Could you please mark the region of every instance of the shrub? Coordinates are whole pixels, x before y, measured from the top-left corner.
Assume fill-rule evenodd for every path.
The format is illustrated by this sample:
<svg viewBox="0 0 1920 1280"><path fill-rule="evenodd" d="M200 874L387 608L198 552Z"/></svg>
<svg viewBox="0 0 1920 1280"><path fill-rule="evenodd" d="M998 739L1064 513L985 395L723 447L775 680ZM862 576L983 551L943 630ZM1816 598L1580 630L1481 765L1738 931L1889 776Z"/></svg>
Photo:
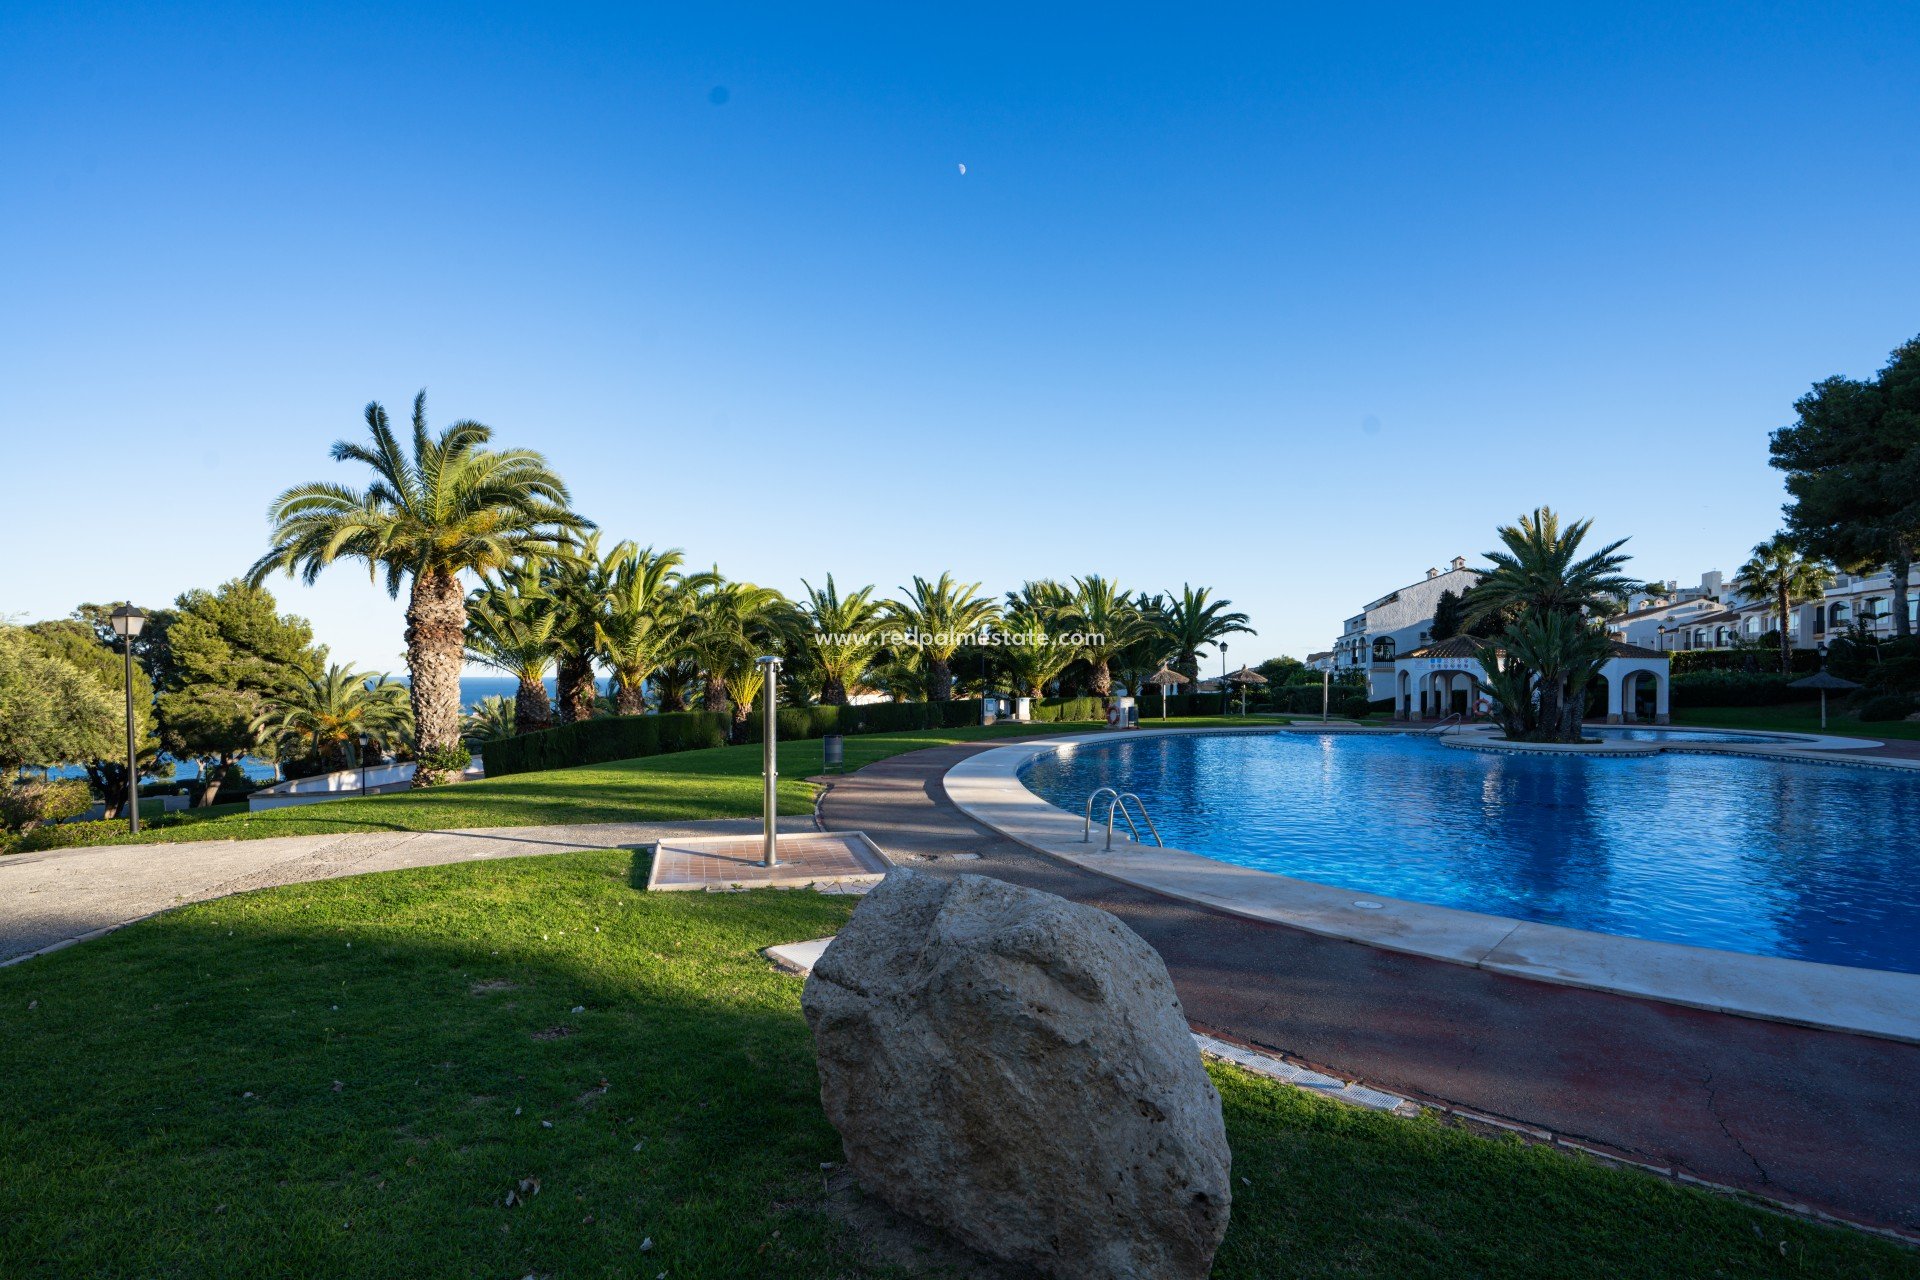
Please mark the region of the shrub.
<svg viewBox="0 0 1920 1280"><path fill-rule="evenodd" d="M1903 694L1885 694L1869 698L1862 703L1858 712L1858 718L1864 722L1882 722L1903 720L1914 711L1915 701L1911 696Z"/></svg>
<svg viewBox="0 0 1920 1280"><path fill-rule="evenodd" d="M0 788L0 827L12 830L30 831L43 824L64 822L85 812L93 804L88 784L79 780L24 779Z"/></svg>
<svg viewBox="0 0 1920 1280"><path fill-rule="evenodd" d="M1779 674L1779 652L1776 644L1772 646L1723 649L1678 650L1669 652L1670 670L1674 677L1703 672L1744 672L1754 674ZM1814 649L1793 649L1791 653L1791 668L1795 676L1810 674L1820 669L1820 654Z"/></svg>
<svg viewBox="0 0 1920 1280"><path fill-rule="evenodd" d="M487 776L494 777L725 745L729 717L721 713L693 711L652 715L603 717L484 743L481 751Z"/></svg>
<svg viewBox="0 0 1920 1280"><path fill-rule="evenodd" d="M1773 705L1804 700L1807 695L1802 691L1789 688L1789 678L1776 672L1765 673L1724 670L1705 670L1676 675L1672 678L1671 705L1676 708Z"/></svg>
<svg viewBox="0 0 1920 1280"><path fill-rule="evenodd" d="M1032 719L1037 722L1065 722L1104 721L1106 717L1106 706L1102 699L1095 697L1049 698L1035 700L1032 705ZM1172 714L1192 714L1176 711Z"/></svg>
<svg viewBox="0 0 1920 1280"><path fill-rule="evenodd" d="M73 822L43 825L20 837L14 847L15 852L26 852L100 844L127 833L127 822L123 819L104 819L85 822Z"/></svg>

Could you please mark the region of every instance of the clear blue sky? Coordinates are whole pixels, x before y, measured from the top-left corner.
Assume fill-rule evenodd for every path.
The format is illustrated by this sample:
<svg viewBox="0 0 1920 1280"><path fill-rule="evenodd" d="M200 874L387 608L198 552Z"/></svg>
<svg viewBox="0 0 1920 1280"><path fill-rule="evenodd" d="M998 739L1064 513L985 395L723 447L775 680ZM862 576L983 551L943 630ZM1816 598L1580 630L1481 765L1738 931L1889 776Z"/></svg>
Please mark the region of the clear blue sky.
<svg viewBox="0 0 1920 1280"><path fill-rule="evenodd" d="M1812 380L1869 373L1920 326L1920 10L1911 5L1459 9L1447 6L1192 17L1172 8L685 6L79 6L17 2L0 9L0 532L7 550L0 614L58 617L84 598L155 604L237 573L263 549L266 503L293 481L360 478L325 457L373 397L399 412L423 385L437 422L472 416L548 454L604 528L791 591L832 571L844 586L952 569L998 593L1028 576L1105 572L1135 587L1212 583L1252 613L1261 633L1234 657L1322 648L1351 609L1454 555L1484 551L1494 525L1542 501L1633 539L1634 571L1655 578L1726 569L1776 525L1781 494L1764 442ZM399 669L399 607L346 566L312 589L275 582L342 658Z"/></svg>

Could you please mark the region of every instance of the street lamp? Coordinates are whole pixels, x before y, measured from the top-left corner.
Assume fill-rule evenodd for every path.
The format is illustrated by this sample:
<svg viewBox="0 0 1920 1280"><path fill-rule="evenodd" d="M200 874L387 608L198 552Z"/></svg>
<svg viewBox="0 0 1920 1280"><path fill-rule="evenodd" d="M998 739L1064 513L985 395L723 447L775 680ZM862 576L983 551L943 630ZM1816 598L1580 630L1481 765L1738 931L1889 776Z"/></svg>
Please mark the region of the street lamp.
<svg viewBox="0 0 1920 1280"><path fill-rule="evenodd" d="M777 724L776 711L778 674L782 661L778 656L767 655L756 658L756 664L762 668L764 686L763 779L763 866L770 868L777 866L777 777L776 746Z"/></svg>
<svg viewBox="0 0 1920 1280"><path fill-rule="evenodd" d="M1228 710L1227 675L1227 658L1228 642L1221 639L1218 643L1222 662L1222 674L1220 688L1222 700L1222 717L1226 715Z"/></svg>
<svg viewBox="0 0 1920 1280"><path fill-rule="evenodd" d="M368 794L367 759L367 754L369 747L369 735L363 731L358 735L360 772L360 793L363 798Z"/></svg>
<svg viewBox="0 0 1920 1280"><path fill-rule="evenodd" d="M144 613L129 604L122 604L109 615L113 632L124 641L125 659L125 702L127 761L127 799L130 834L137 834L139 829L138 804L138 775L136 753L136 728L134 696L132 643L142 630L147 619Z"/></svg>

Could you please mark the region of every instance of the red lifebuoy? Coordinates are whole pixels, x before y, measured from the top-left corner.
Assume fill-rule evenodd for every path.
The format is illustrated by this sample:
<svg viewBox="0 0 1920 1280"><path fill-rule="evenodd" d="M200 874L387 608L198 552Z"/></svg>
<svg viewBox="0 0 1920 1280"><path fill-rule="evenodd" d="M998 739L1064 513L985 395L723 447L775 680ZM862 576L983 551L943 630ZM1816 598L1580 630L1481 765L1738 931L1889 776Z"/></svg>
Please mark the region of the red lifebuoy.
<svg viewBox="0 0 1920 1280"><path fill-rule="evenodd" d="M1114 726L1119 723L1120 713L1120 708L1116 705L1108 707L1106 719L1109 726Z"/></svg>

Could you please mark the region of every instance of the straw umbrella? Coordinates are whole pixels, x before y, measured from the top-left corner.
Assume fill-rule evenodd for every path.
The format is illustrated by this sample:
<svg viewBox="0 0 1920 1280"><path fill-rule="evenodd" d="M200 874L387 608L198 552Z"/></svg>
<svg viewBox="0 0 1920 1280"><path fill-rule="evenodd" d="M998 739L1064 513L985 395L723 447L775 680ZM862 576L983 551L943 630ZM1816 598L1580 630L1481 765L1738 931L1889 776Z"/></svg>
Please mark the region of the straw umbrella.
<svg viewBox="0 0 1920 1280"><path fill-rule="evenodd" d="M1823 669L1816 674L1790 683L1789 688L1817 689L1820 693L1821 711L1821 729L1827 728L1827 694L1829 690L1838 691L1853 690L1862 687L1857 683L1834 676Z"/></svg>
<svg viewBox="0 0 1920 1280"><path fill-rule="evenodd" d="M1264 677L1244 665L1243 667L1228 677L1228 681L1240 687L1242 716L1246 715L1246 703L1247 687L1254 685L1266 685L1269 681Z"/></svg>
<svg viewBox="0 0 1920 1280"><path fill-rule="evenodd" d="M1163 663L1157 671L1147 679L1147 683L1160 686L1162 690L1163 710L1163 719L1167 719L1167 704L1169 687L1188 683L1188 678L1170 668Z"/></svg>

